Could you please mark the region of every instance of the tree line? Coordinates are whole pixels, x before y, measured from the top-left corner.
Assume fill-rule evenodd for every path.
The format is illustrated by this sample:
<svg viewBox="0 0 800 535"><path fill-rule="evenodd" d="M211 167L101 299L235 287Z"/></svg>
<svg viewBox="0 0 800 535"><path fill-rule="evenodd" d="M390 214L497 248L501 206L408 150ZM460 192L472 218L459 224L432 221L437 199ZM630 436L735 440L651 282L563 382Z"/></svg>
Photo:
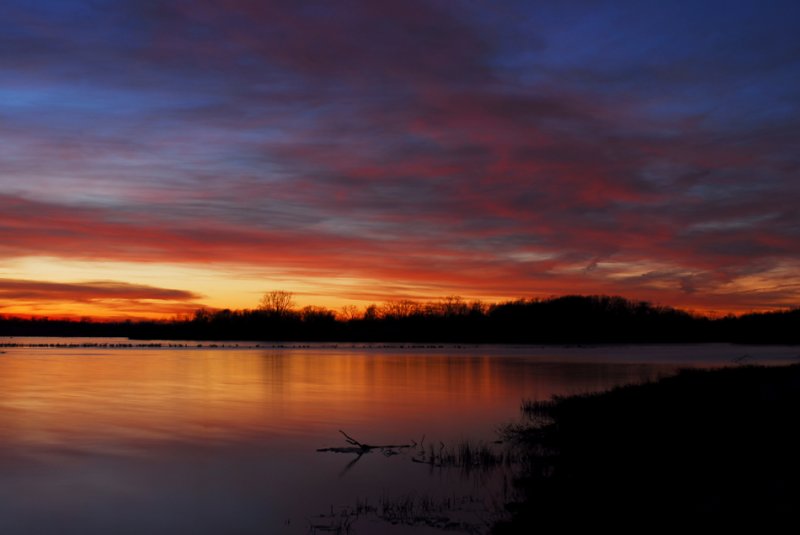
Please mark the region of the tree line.
<svg viewBox="0 0 800 535"><path fill-rule="evenodd" d="M110 336L137 339L196 340L373 342L466 343L532 343L555 344L620 343L683 343L716 342L800 344L800 309L711 318L668 307L612 296L565 296L546 299L524 299L490 304L453 297L423 303L410 300L389 301L381 305L370 305L361 310L354 307L345 307L339 311L317 306L297 307L290 292L275 291L266 293L256 309L197 310L192 316L165 321L137 321L107 322L12 318L0 318L0 336Z"/></svg>

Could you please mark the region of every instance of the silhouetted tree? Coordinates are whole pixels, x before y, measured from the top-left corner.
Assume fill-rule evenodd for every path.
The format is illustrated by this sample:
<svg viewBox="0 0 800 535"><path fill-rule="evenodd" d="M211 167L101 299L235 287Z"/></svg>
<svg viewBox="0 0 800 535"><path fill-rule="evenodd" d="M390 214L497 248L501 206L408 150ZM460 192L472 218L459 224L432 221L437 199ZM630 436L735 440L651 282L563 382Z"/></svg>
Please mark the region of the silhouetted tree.
<svg viewBox="0 0 800 535"><path fill-rule="evenodd" d="M213 315L210 311L204 308L196 310L193 317L193 321L197 323L208 323L211 319Z"/></svg>
<svg viewBox="0 0 800 535"><path fill-rule="evenodd" d="M469 315L476 318L485 316L487 311L487 306L479 300L474 300L469 305Z"/></svg>
<svg viewBox="0 0 800 535"><path fill-rule="evenodd" d="M466 304L458 297L446 297L438 301L422 304L407 300L390 302L380 307L370 304L361 315L354 306L345 307L342 315L321 307L308 307L296 312L291 292L274 291L266 293L257 310L197 310L191 318L162 321L93 322L0 316L0 336L110 336L142 339L271 340L423 342L518 343L564 343L723 342L800 344L800 309L715 318L702 317L679 310L611 296L568 296L526 300L522 299L489 305L473 302Z"/></svg>
<svg viewBox="0 0 800 535"><path fill-rule="evenodd" d="M364 312L363 319L370 321L374 321L379 319L379 314L377 305L373 304L367 306Z"/></svg>
<svg viewBox="0 0 800 535"><path fill-rule="evenodd" d="M327 308L318 306L305 306L300 312L301 319L305 322L310 322L322 320L331 321L335 321L335 313Z"/></svg>
<svg viewBox="0 0 800 535"><path fill-rule="evenodd" d="M403 318L411 316L420 312L421 308L417 302L410 300L399 300L397 301L388 301L381 307L382 316L388 318Z"/></svg>
<svg viewBox="0 0 800 535"><path fill-rule="evenodd" d="M459 316L463 316L467 314L469 310L467 303L459 296L447 296L442 299L441 308L441 314L446 317Z"/></svg>
<svg viewBox="0 0 800 535"><path fill-rule="evenodd" d="M259 304L259 309L278 316L286 316L292 311L295 305L292 292L274 290L264 294Z"/></svg>
<svg viewBox="0 0 800 535"><path fill-rule="evenodd" d="M340 310L338 317L343 321L350 321L360 319L362 315L357 306L353 305L344 305Z"/></svg>

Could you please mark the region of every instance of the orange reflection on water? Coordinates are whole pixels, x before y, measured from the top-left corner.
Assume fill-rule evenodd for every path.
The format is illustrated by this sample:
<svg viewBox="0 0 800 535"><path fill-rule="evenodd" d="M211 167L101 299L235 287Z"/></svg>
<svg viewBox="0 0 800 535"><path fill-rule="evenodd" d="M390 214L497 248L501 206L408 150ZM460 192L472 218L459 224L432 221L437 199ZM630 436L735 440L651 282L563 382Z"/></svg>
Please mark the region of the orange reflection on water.
<svg viewBox="0 0 800 535"><path fill-rule="evenodd" d="M118 442L172 438L206 439L225 435L232 427L262 418L268 393L253 379L258 377L257 362L247 359L216 358L210 353L178 353L166 355L145 351L127 351L115 353L53 354L45 350L28 350L29 354L21 354L17 351L3 359L0 377L0 424L17 441L29 443L47 443L77 445L87 442Z"/></svg>
<svg viewBox="0 0 800 535"><path fill-rule="evenodd" d="M595 365L583 378L575 367L551 363L532 364L522 359L491 355L432 352L357 350L286 350L140 349L126 350L32 349L14 348L0 360L0 420L5 444L74 447L135 447L156 441L183 441L204 442L267 439L273 436L338 438L336 430L343 427L372 441L406 439L424 434L452 438L470 436L487 437L497 425L515 417L520 400L595 389L639 378L646 372L634 366Z"/></svg>
<svg viewBox="0 0 800 535"><path fill-rule="evenodd" d="M309 516L391 491L399 496L422 492L437 496L493 492L491 485L462 478L461 474L410 462L413 448L398 456L317 453L317 448L344 444L339 428L367 443L405 443L426 436L426 444L449 443L459 439L494 440L498 425L516 418L521 399L598 390L667 373L699 356L697 348L635 348L409 348L197 349L4 348L0 358L0 534L25 535L32 533L191 533L207 535L227 532L307 534ZM729 361L740 349L703 347L702 352L717 355L702 365ZM757 356L765 350L748 347L748 354Z"/></svg>

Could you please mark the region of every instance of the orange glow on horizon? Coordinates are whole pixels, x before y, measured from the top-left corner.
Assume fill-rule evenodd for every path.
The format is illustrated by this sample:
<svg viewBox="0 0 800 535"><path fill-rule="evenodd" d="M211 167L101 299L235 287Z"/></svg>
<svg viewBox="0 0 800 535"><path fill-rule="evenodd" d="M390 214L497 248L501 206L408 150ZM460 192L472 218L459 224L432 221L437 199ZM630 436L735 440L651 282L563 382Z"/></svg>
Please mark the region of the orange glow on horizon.
<svg viewBox="0 0 800 535"><path fill-rule="evenodd" d="M124 321L171 321L191 318L197 310L205 309L213 311L226 309L235 310L256 309L258 304L238 309L221 304L217 306L206 304L193 307L189 306L177 307L161 306L159 312L144 310L139 313L134 312L116 313L112 311L67 303L38 307L35 311L9 306L0 311L0 318L10 318L43 320L86 321L102 323ZM701 308L688 304L683 307L679 304L668 306L700 317L717 318L728 316L738 316L754 313L788 310L794 307L758 308L737 309ZM307 306L318 307L341 313L345 306L354 306L352 301L343 303L341 299L331 299L327 301L303 301L294 308L298 311ZM399 299L388 298L382 301L366 302L355 305L359 313L363 313L366 308L372 305L380 306ZM495 300L477 300L486 305L498 304L524 298L508 298ZM420 304L441 302L443 295L427 299L411 300ZM656 306L665 306L660 303L647 301ZM546 298L559 297L551 295Z"/></svg>
<svg viewBox="0 0 800 535"><path fill-rule="evenodd" d="M649 282L646 275L655 270L668 270L669 266L600 262L589 272L578 265L560 265L549 268L557 275L539 281L527 279L524 273L514 274L514 265L487 269L482 277L479 271L443 273L413 271L410 266L396 278L389 273L343 273L320 265L316 272L299 272L283 268L264 269L245 264L206 264L107 262L40 257L25 258L0 262L0 315L5 316L104 321L117 320L167 320L189 316L200 308L241 310L256 308L264 293L275 289L292 292L297 309L314 305L337 311L348 305L361 310L370 305L399 300L410 300L421 303L438 301L447 296L459 295L468 302L477 300L489 304L521 299L544 299L566 295L618 295L633 301L645 301L660 306L667 306L710 317L795 308L794 294L768 290L774 285L768 275L759 277L751 276L728 282L721 290L712 292L677 292L673 286L658 280ZM517 262L553 262L546 257L531 254L517 258ZM793 273L788 265L771 277L787 277ZM626 288L635 281L638 287Z"/></svg>

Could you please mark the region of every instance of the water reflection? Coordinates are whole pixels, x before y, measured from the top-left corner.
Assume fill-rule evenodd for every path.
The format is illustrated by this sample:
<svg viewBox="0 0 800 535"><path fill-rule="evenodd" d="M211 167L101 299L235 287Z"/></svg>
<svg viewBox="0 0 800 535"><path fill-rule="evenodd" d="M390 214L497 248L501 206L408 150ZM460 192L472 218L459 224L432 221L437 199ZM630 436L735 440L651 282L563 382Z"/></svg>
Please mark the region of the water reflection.
<svg viewBox="0 0 800 535"><path fill-rule="evenodd" d="M498 425L515 417L522 397L544 399L553 395L586 392L673 372L678 362L644 363L637 359L602 360L533 355L518 349L477 348L472 350L330 349L272 350L258 349L11 349L0 357L0 533L294 533L307 533L310 515L385 492L468 493L475 484L445 471L433 475L405 459L367 455L342 476L350 457L315 453L317 447L342 445L339 428L369 443L402 443L425 435L431 440L448 442L464 438L491 440Z"/></svg>

